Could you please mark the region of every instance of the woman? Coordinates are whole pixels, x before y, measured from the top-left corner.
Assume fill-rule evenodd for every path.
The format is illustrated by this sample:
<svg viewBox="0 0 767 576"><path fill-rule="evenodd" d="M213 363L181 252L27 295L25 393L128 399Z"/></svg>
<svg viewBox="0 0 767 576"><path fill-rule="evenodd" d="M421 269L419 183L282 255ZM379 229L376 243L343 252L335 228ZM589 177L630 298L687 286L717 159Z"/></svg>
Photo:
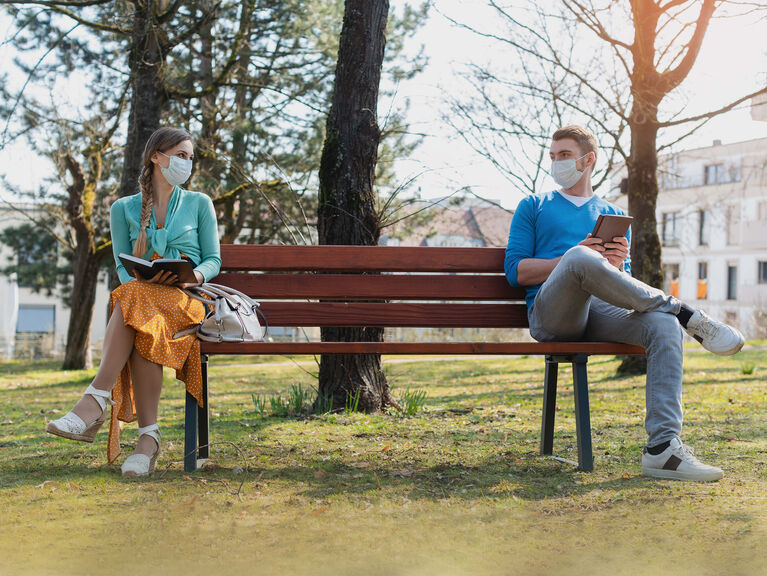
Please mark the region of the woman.
<svg viewBox="0 0 767 576"><path fill-rule="evenodd" d="M174 128L161 128L152 134L145 147L139 181L141 193L117 200L112 206L110 222L114 256L121 285L111 295L111 313L104 339L102 358L97 374L81 399L67 415L48 424L47 431L58 436L91 443L105 420L107 403L112 404L107 460L111 463L120 455L119 420L129 422L138 419L139 437L134 453L124 461L122 469L123 476L143 476L152 473L161 448L157 418L164 366L175 368L177 378L185 382L187 390L201 403L200 343L193 334L175 339L173 334L202 321L205 307L181 290L196 284L177 284L176 276L164 271L151 278L131 277L117 257L122 252L145 258L188 258L194 263L197 283L207 281L217 275L220 268L220 255L215 212L210 198L203 194L185 190L180 187L191 175L194 152L192 138L186 131Z"/></svg>

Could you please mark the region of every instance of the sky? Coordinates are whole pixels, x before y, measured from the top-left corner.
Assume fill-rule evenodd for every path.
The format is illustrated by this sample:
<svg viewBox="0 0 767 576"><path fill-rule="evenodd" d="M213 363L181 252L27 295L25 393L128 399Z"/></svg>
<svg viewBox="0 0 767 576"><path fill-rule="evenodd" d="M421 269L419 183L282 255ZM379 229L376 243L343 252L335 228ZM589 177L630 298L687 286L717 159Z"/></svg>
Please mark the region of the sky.
<svg viewBox="0 0 767 576"><path fill-rule="evenodd" d="M422 74L397 86L394 107L401 107L409 103L407 117L412 131L423 135L422 142L409 159L399 161L395 171L402 182L415 178L413 186L425 198L440 198L468 186L477 195L498 201L507 208L514 208L522 196L491 164L465 144L445 121L447 95L460 95L466 85L462 76L469 63L502 67L508 56L496 42L484 39L451 23L447 17L479 28L501 32L497 17L483 0L438 0L432 8L430 18L410 42L410 51L422 46L429 63ZM761 40L767 36L767 18L758 19L744 20L726 19L713 22L711 26L696 64L680 92L673 95L672 103L691 112L717 108L767 82L767 48ZM767 122L752 121L748 105L722 116L711 122L676 149L708 146L717 138L725 143L767 137ZM19 143L0 152L0 173L6 174L13 183L25 187L37 187L51 164L27 152L23 144ZM0 42L9 36L7 18L0 18ZM7 46L0 45L0 60L8 62L12 55ZM397 11L412 0L391 0L391 9ZM546 189L555 187L548 179L542 185Z"/></svg>
<svg viewBox="0 0 767 576"><path fill-rule="evenodd" d="M522 197L492 165L473 151L443 121L445 95L463 86L460 76L468 62L492 65L502 62L507 55L500 48L498 42L484 40L473 33L457 27L446 18L468 23L480 29L498 30L498 18L482 0L438 0L427 23L414 40L424 45L430 63L424 73L399 87L398 98L410 98L411 119L413 131L429 134L409 160L401 162L401 174L417 174L426 171L417 181L423 197L439 197L469 185L477 195L500 201L506 208L513 208ZM715 109L759 88L756 83L767 84L767 47L763 40L767 35L767 17L758 22L745 25L743 20L723 20L712 23L697 62L676 101L687 107L687 112ZM752 121L748 105L712 121L693 136L684 141L682 147L686 149L710 146L716 138L726 143L767 137L767 122ZM405 0L392 0L392 8L397 9ZM542 184L547 188L555 188L554 182L549 179Z"/></svg>

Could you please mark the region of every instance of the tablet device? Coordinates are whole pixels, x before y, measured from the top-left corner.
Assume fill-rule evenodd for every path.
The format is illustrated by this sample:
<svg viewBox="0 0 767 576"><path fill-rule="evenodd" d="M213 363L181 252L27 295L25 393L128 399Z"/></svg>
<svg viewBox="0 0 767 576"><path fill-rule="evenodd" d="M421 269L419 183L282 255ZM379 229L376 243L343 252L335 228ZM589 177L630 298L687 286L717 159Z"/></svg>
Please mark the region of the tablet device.
<svg viewBox="0 0 767 576"><path fill-rule="evenodd" d="M121 253L119 257L126 270L131 276L135 276L134 271L137 270L142 277L146 279L150 279L156 275L159 271L164 270L170 271L176 275L179 283L198 283L197 279L194 273L194 266L189 260L179 259L158 259L150 261L127 254Z"/></svg>
<svg viewBox="0 0 767 576"><path fill-rule="evenodd" d="M613 243L613 238L625 236L634 217L628 216L605 214L600 214L592 232L592 237L599 238L605 243L609 242Z"/></svg>

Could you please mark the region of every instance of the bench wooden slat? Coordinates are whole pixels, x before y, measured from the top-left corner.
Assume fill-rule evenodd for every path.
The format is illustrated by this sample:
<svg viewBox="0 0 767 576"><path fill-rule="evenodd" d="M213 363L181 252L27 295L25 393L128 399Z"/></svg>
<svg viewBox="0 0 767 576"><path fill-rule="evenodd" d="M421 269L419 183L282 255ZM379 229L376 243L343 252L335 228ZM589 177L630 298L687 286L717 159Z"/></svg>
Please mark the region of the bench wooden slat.
<svg viewBox="0 0 767 576"><path fill-rule="evenodd" d="M425 275L403 274L386 275L368 274L254 274L226 273L218 276L215 281L241 291L256 299L338 299L441 300L524 300L524 289L510 287L504 275Z"/></svg>
<svg viewBox="0 0 767 576"><path fill-rule="evenodd" d="M497 273L503 270L505 250L501 248L392 247L378 246L288 246L266 245L221 245L222 271L242 271L251 270L274 271L316 271L353 272L376 271L399 272L460 272Z"/></svg>
<svg viewBox="0 0 767 576"><path fill-rule="evenodd" d="M336 327L359 326L398 327L469 327L520 328L527 327L527 311L524 304L459 304L445 303L441 304L336 302L286 302L268 301L262 303L261 308L270 326Z"/></svg>
<svg viewBox="0 0 767 576"><path fill-rule="evenodd" d="M596 342L493 343L483 342L275 342L235 343L227 342L214 344L201 342L201 353L230 354L323 354L346 353L374 353L398 355L416 354L425 355L453 355L473 354L484 355L539 355L552 354L561 355L584 354L623 355L644 355L644 349L640 347L616 343Z"/></svg>

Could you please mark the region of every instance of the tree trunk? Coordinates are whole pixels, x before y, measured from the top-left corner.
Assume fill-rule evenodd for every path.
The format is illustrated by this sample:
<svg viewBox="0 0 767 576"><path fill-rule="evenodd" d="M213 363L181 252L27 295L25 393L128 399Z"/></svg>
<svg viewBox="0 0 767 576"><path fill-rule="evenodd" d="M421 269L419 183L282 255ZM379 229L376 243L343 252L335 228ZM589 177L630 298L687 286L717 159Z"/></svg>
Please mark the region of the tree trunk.
<svg viewBox="0 0 767 576"><path fill-rule="evenodd" d="M92 367L92 360L90 348L90 335L101 259L92 252L86 249L81 251L78 247L75 254L74 271L74 284L71 296L72 302L63 369L83 369Z"/></svg>
<svg viewBox="0 0 767 576"><path fill-rule="evenodd" d="M72 178L72 183L68 187L68 199L67 208L69 224L74 232L76 244L74 249L73 268L74 281L70 305L70 316L63 369L80 369L89 368L93 365L90 350L90 335L100 262L100 257L96 251L94 230L91 221L96 188L100 181L102 170L101 152L95 148L89 151L87 175L71 153L64 156L65 165Z"/></svg>
<svg viewBox="0 0 767 576"><path fill-rule="evenodd" d="M376 209L374 179L380 133L376 117L378 91L385 46L385 33L389 7L389 0L347 0L341 34L332 104L327 122L320 172L318 228L320 244L377 245L380 234L379 218ZM340 355L322 355L319 374L319 396L324 399L333 398L333 408L343 407L349 397L359 394L358 409L362 411L378 411L392 403L388 385L382 369L380 355ZM375 327L357 328L322 328L322 341L383 341L384 329Z"/></svg>
<svg viewBox="0 0 767 576"><path fill-rule="evenodd" d="M660 288L663 283L663 274L661 264L661 246L657 231L656 209L658 192L657 171L657 101L642 99L640 95L635 95L634 105L630 119L631 137L631 151L627 163L627 187L629 214L633 216L631 244L631 270L632 276L651 286ZM624 356L616 372L620 375L645 374L647 369L646 356Z"/></svg>
<svg viewBox="0 0 767 576"><path fill-rule="evenodd" d="M214 61L215 41L213 29L215 17L204 19L199 31L200 40L199 61L199 81L201 86L207 90L200 98L201 128L197 144L196 167L197 171L196 182L200 185L198 189L204 189L210 191L214 197L221 193L222 174L222 167L218 157L218 151L221 147L220 125L217 104L220 88L213 83L214 75ZM201 4L205 13L213 13L215 6L213 0L203 0Z"/></svg>
<svg viewBox="0 0 767 576"><path fill-rule="evenodd" d="M628 202L629 212L634 218L632 225L631 258L631 270L634 277L654 287L661 287L663 282L661 263L661 246L657 231L656 209L658 192L656 138L657 140L657 118L645 112L642 118L645 122L631 124L631 153L627 161L628 177Z"/></svg>
<svg viewBox="0 0 767 576"><path fill-rule="evenodd" d="M248 84L252 82L249 67L252 54L251 41L251 32L252 10L243 10L240 22L239 33L245 40L240 44L234 69L234 76L237 85L234 92L234 116L231 132L231 159L226 178L226 190L232 190L244 183L243 172L247 165L247 133L251 130L249 117L252 100L249 96ZM235 243L243 228L245 220L245 198L250 195L251 190L246 190L226 200L221 209L219 222L223 225L222 244Z"/></svg>
<svg viewBox="0 0 767 576"><path fill-rule="evenodd" d="M145 145L152 133L159 127L162 115L168 105L168 96L162 84L162 71L164 62L165 48L161 40L161 31L153 16L155 2L136 2L132 29L132 39L129 57L129 66L132 77L132 89L122 174L118 196L123 197L138 193L138 180L141 168L141 159ZM165 5L167 1L163 0L159 4ZM158 10L163 9L161 5Z"/></svg>

